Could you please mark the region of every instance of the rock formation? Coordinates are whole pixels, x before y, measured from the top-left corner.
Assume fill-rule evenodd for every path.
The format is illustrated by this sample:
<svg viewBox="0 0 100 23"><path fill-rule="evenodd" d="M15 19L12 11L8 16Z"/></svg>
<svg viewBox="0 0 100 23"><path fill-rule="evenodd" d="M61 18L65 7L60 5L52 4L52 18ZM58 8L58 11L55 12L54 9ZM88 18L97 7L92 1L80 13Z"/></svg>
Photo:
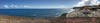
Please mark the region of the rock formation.
<svg viewBox="0 0 100 23"><path fill-rule="evenodd" d="M60 21L57 23L61 23L59 22L63 23L100 23L100 5L95 5L91 6L87 6L77 7L72 8L75 10L69 13L65 13L63 14L59 17L58 18L56 22L59 20Z"/></svg>
<svg viewBox="0 0 100 23"><path fill-rule="evenodd" d="M67 14L66 17L100 17L100 5L94 5L96 6L92 5L94 6L86 6L80 7L76 7L72 8L75 10L72 12Z"/></svg>

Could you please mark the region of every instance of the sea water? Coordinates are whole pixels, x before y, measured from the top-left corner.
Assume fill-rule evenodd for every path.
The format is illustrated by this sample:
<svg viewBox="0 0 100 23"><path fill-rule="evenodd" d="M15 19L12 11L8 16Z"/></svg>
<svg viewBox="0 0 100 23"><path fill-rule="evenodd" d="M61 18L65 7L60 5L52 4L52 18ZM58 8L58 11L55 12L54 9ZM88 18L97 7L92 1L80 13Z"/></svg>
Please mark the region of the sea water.
<svg viewBox="0 0 100 23"><path fill-rule="evenodd" d="M59 9L0 9L0 14L4 14L10 16L17 16L24 17L22 16L29 17L54 17L62 14L63 10Z"/></svg>

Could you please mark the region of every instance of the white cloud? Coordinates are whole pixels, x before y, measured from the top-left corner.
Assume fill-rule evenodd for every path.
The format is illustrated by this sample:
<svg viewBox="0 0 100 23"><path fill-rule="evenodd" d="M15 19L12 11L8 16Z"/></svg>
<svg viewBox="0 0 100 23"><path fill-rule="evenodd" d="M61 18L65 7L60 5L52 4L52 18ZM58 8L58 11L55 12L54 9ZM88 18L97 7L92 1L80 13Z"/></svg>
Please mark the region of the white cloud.
<svg viewBox="0 0 100 23"><path fill-rule="evenodd" d="M66 6L64 5L46 5L42 6L39 6L39 8L66 8Z"/></svg>
<svg viewBox="0 0 100 23"><path fill-rule="evenodd" d="M91 5L96 5L100 4L100 2L97 0L92 0L91 3Z"/></svg>
<svg viewBox="0 0 100 23"><path fill-rule="evenodd" d="M5 5L2 7L7 8L34 8L35 10L35 8L39 9L37 8L41 9L46 8L44 9L48 8L46 9L53 8L68 8L64 5L46 5L38 6L26 5L16 5L12 4L10 5Z"/></svg>
<svg viewBox="0 0 100 23"><path fill-rule="evenodd" d="M8 5L4 5L5 8L9 8Z"/></svg>
<svg viewBox="0 0 100 23"><path fill-rule="evenodd" d="M3 5L4 8L32 8L32 6L24 5L17 5L11 4L13 5Z"/></svg>
<svg viewBox="0 0 100 23"><path fill-rule="evenodd" d="M78 3L73 6L81 7L79 6L91 5L96 5L100 4L100 2L97 0L83 0Z"/></svg>

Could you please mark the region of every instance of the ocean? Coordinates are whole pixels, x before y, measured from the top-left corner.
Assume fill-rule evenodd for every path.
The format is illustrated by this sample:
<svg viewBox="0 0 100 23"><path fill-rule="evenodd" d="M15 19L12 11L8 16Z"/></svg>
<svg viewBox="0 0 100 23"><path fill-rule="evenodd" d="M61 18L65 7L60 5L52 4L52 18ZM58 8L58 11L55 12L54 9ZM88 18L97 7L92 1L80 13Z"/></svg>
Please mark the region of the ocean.
<svg viewBox="0 0 100 23"><path fill-rule="evenodd" d="M59 9L0 9L0 14L2 14L10 16L14 16L27 17L55 17L60 15L64 13L63 11L65 10Z"/></svg>

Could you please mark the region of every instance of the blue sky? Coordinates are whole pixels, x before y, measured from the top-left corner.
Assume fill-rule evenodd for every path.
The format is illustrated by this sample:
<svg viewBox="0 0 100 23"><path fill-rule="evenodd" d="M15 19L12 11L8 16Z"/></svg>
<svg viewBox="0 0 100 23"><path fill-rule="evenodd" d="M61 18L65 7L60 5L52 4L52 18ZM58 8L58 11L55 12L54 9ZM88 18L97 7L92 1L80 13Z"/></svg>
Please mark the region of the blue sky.
<svg viewBox="0 0 100 23"><path fill-rule="evenodd" d="M80 0L0 0L0 8L4 8L2 7L9 8L69 8L74 5L78 3Z"/></svg>

